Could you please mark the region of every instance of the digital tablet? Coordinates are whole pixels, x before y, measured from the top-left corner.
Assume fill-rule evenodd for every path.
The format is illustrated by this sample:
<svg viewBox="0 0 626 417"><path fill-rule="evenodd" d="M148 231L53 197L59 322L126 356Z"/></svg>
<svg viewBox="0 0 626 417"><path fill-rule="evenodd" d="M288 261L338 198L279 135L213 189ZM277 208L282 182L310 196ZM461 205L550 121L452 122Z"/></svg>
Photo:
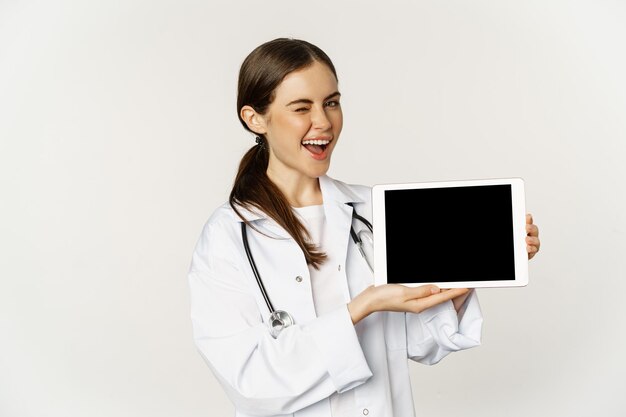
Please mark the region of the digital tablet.
<svg viewBox="0 0 626 417"><path fill-rule="evenodd" d="M528 282L528 255L526 249L526 219L524 181L520 178L461 180L449 181L378 184L372 186L374 258L375 285L393 283L415 286L426 284L435 284L442 288L512 287L526 286Z"/></svg>

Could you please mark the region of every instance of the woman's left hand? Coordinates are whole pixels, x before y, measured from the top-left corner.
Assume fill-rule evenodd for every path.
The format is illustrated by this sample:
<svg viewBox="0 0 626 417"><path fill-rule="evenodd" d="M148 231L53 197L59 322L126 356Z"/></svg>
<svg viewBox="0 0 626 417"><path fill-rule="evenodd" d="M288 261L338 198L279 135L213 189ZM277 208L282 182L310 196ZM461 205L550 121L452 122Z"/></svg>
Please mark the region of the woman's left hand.
<svg viewBox="0 0 626 417"><path fill-rule="evenodd" d="M540 248L539 230L537 226L533 224L532 214L526 214L526 230L527 234L526 241L527 246L528 258L530 260L536 255Z"/></svg>

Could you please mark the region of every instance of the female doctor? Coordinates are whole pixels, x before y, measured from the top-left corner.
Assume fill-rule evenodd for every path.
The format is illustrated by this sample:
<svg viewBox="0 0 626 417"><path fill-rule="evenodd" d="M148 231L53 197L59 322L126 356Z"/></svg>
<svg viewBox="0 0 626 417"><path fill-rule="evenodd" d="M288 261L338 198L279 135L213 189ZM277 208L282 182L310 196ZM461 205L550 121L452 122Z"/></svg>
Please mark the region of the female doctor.
<svg viewBox="0 0 626 417"><path fill-rule="evenodd" d="M239 72L237 110L242 125L256 136L256 143L242 158L228 202L216 209L207 221L196 245L188 275L191 295L191 314L195 345L233 403L238 417L253 416L341 417L350 416L403 417L414 416L408 359L425 364L436 364L449 353L477 346L481 340L482 317L476 293L467 289L441 290L434 286L409 287L390 284L373 287L373 274L353 239L366 229L372 214L369 187L347 184L326 175L343 126L337 75L329 57L316 46L302 40L279 38L256 47L243 62ZM539 250L538 230L528 216L527 232L529 259Z"/></svg>

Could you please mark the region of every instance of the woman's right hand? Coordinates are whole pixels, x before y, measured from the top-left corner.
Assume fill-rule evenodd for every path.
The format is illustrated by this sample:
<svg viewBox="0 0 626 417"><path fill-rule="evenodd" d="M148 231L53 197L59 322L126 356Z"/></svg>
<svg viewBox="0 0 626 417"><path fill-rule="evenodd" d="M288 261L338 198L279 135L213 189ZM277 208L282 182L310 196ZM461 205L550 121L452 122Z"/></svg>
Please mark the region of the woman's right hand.
<svg viewBox="0 0 626 417"><path fill-rule="evenodd" d="M438 287L434 285L424 285L415 287L411 287L399 284L385 284L377 286L372 285L368 287L347 304L354 325L370 314L376 311L387 311L408 312L417 313L446 301L459 297L470 291L466 288L457 288L442 290Z"/></svg>

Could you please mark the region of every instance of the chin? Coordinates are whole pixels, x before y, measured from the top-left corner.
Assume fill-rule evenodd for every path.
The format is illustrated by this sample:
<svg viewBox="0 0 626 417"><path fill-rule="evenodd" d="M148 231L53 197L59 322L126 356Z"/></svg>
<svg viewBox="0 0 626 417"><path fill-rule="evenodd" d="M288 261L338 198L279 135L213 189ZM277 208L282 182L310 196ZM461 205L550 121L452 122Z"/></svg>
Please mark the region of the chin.
<svg viewBox="0 0 626 417"><path fill-rule="evenodd" d="M328 168L322 170L320 169L311 170L306 172L305 175L309 177L310 178L318 179L319 177L323 176L328 172Z"/></svg>
<svg viewBox="0 0 626 417"><path fill-rule="evenodd" d="M318 178L325 175L328 172L330 165L331 164L327 163L323 165L325 166L320 166L316 167L310 172L312 173L314 177Z"/></svg>

